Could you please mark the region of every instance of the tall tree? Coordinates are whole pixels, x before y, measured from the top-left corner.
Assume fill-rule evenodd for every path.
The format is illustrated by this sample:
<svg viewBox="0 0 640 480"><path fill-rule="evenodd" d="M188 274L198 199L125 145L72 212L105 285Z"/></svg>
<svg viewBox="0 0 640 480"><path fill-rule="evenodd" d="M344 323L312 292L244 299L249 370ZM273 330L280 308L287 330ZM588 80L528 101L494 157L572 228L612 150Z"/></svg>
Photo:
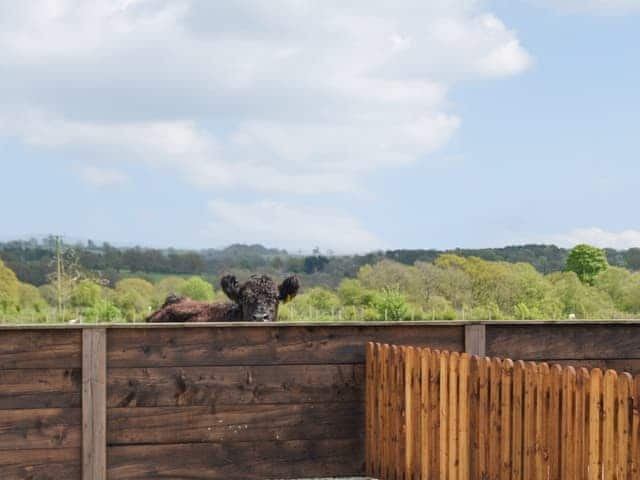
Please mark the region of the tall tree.
<svg viewBox="0 0 640 480"><path fill-rule="evenodd" d="M584 283L592 285L597 275L606 270L609 266L605 250L585 244L581 244L573 248L570 252L566 262L565 271L571 271L577 274L580 280Z"/></svg>

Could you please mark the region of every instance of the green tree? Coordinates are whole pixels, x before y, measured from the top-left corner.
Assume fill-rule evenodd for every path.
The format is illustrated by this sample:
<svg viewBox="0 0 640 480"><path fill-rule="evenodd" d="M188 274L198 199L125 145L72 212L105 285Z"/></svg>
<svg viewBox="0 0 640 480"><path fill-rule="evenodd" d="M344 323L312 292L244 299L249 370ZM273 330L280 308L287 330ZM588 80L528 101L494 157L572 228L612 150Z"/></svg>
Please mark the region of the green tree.
<svg viewBox="0 0 640 480"><path fill-rule="evenodd" d="M203 301L209 301L213 299L214 295L213 285L199 277L192 277L183 284L179 291L180 294L188 297L194 300Z"/></svg>
<svg viewBox="0 0 640 480"><path fill-rule="evenodd" d="M344 279L338 287L337 294L343 306L372 306L376 296L376 292L372 290L364 288L360 282L356 279Z"/></svg>
<svg viewBox="0 0 640 480"><path fill-rule="evenodd" d="M123 314L120 309L108 300L99 299L96 303L84 311L84 317L87 321L96 323L101 322L111 322L119 320L123 318Z"/></svg>
<svg viewBox="0 0 640 480"><path fill-rule="evenodd" d="M32 310L39 313L44 311L46 307L46 303L38 288L32 285L24 283L20 283L18 292L19 294L19 303L21 310Z"/></svg>
<svg viewBox="0 0 640 480"><path fill-rule="evenodd" d="M153 285L144 279L136 278L127 278L119 281L116 285L113 299L115 304L122 312L127 320L132 321L140 318L148 314L151 309L153 290Z"/></svg>
<svg viewBox="0 0 640 480"><path fill-rule="evenodd" d="M380 317L385 320L396 321L406 319L408 318L409 310L407 299L400 291L399 287L384 287L378 296L375 307Z"/></svg>
<svg viewBox="0 0 640 480"><path fill-rule="evenodd" d="M592 285L598 274L604 271L609 267L608 263L606 253L603 249L598 248L585 244L575 246L570 252L565 267L565 271L570 271L576 273L582 282Z"/></svg>
<svg viewBox="0 0 640 480"><path fill-rule="evenodd" d="M78 283L74 288L71 297L71 304L76 307L81 307L85 308L94 306L101 298L101 286L91 280L85 279L78 282Z"/></svg>
<svg viewBox="0 0 640 480"><path fill-rule="evenodd" d="M589 285L581 281L575 272L559 272L548 275L553 287L553 297L557 299L561 303L562 314L565 318L571 314L575 314L577 318L585 319L604 318L610 318L615 309L614 303L611 298L607 293Z"/></svg>
<svg viewBox="0 0 640 480"><path fill-rule="evenodd" d="M19 282L14 272L10 269L0 260L0 310L5 314L9 308L18 305L19 299Z"/></svg>

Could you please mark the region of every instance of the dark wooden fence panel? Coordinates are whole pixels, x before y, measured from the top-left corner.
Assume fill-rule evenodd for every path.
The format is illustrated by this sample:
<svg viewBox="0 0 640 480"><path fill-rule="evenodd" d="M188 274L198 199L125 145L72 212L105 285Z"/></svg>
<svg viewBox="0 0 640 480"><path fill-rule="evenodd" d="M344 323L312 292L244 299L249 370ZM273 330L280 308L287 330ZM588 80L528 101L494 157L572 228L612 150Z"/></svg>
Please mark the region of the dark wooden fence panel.
<svg viewBox="0 0 640 480"><path fill-rule="evenodd" d="M14 329L0 331L0 479L27 479L50 480L63 478L74 479L81 477L81 461L80 450L82 438L81 377L82 331L78 329Z"/></svg>
<svg viewBox="0 0 640 480"><path fill-rule="evenodd" d="M80 448L65 448L61 449L34 449L22 450L0 451L0 478L8 480L58 480L62 479L69 480L80 480L82 476L80 459L81 455Z"/></svg>
<svg viewBox="0 0 640 480"><path fill-rule="evenodd" d="M314 325L220 327L214 328L155 328L147 329L113 328L108 331L107 350L107 381L109 478L143 478L156 475L180 476L182 471L208 478L276 478L341 475L361 475L364 471L364 374L365 344L371 340L398 341L437 348L461 349L464 345L464 327L460 325L414 325L356 326L347 324L338 326ZM186 453L190 452L182 464L169 461ZM145 455L131 454L145 445ZM235 470L231 464L243 465Z"/></svg>
<svg viewBox="0 0 640 480"><path fill-rule="evenodd" d="M492 324L486 325L487 356L498 355L515 359L536 361L547 360L565 360L588 359L606 360L621 359L640 359L640 326L636 324L606 324L585 322L580 324L552 324L522 325L512 324L503 326Z"/></svg>
<svg viewBox="0 0 640 480"><path fill-rule="evenodd" d="M357 402L361 401L364 382L364 366L360 364L333 364L329 365L289 365L285 367L276 365L171 367L157 368L116 368L108 370L108 407L151 407L255 404Z"/></svg>
<svg viewBox="0 0 640 480"><path fill-rule="evenodd" d="M81 368L82 336L82 331L78 329L13 329L0 331L0 370L11 369L22 369Z"/></svg>
<svg viewBox="0 0 640 480"><path fill-rule="evenodd" d="M464 329L461 325L449 326L432 325L427 328L423 325L406 323L401 325L373 326L352 326L348 324L337 326L297 325L277 326L195 328L109 329L108 354L108 367L145 367L239 365L332 364L357 363L364 364L365 356L364 346L368 341L401 343L407 345L429 345L435 348L458 350L464 349Z"/></svg>
<svg viewBox="0 0 640 480"><path fill-rule="evenodd" d="M484 324L415 322L398 324L157 325L107 326L106 379L108 478L178 478L192 476L207 478L290 478L363 474L364 426L365 346L369 341L429 347L437 349L514 358L640 372L640 324L545 324L488 322ZM93 326L37 327L0 327L0 479L75 479L82 475L82 333ZM416 422L413 428L425 441L415 447L427 453L435 466L440 461L438 424ZM383 454L405 446L397 439L384 437L390 432L381 432ZM425 389L425 398L412 398L412 405L430 408L436 392ZM417 382L416 377L396 378L397 372L385 372L391 383ZM458 371L446 373L447 378L463 374L468 365L461 360ZM425 382L430 385L443 372L436 368ZM414 464L417 450L409 450L406 457ZM474 365L470 365L470 375L484 375ZM477 402L503 401L479 396ZM474 440L471 450L485 448ZM478 431L459 433L476 438Z"/></svg>
<svg viewBox="0 0 640 480"><path fill-rule="evenodd" d="M196 478L242 480L256 480L290 478L310 478L317 477L321 471L325 476L351 476L363 469L361 465L364 454L361 440L326 439L322 440L269 441L261 442L153 445L126 446L110 447L108 451L108 468L110 480L147 480L153 478Z"/></svg>

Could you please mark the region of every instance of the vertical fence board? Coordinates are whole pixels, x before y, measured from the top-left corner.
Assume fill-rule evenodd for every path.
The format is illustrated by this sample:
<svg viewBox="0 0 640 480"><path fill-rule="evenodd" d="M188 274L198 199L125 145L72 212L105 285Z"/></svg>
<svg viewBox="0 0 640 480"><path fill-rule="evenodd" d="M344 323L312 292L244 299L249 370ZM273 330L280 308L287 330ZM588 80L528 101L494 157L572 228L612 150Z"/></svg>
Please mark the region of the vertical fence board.
<svg viewBox="0 0 640 480"><path fill-rule="evenodd" d="M589 470L589 480L599 480L601 477L602 464L601 457L601 446L602 442L601 435L602 405L602 384L603 378L601 370L596 368L592 370L590 374L589 395L589 443L588 448Z"/></svg>
<svg viewBox="0 0 640 480"><path fill-rule="evenodd" d="M391 448L391 423L390 393L391 383L390 371L392 370L391 361L390 348L387 344L382 346L380 362L381 360L382 385L382 407L381 411L382 417L382 447L381 476L384 478L390 478L391 472L390 468L391 462L390 456Z"/></svg>
<svg viewBox="0 0 640 480"><path fill-rule="evenodd" d="M586 445L587 431L587 417L588 401L587 390L589 378L589 372L584 368L579 368L576 373L576 392L574 424L576 452L575 456L576 468L576 479L583 480L587 478L587 472L588 458Z"/></svg>
<svg viewBox="0 0 640 480"><path fill-rule="evenodd" d="M421 444L422 440L421 423L421 387L422 383L421 378L421 357L419 349L415 348L412 350L413 360L413 367L411 380L413 389L412 394L413 416L413 431L415 444L413 450L413 470L411 473L411 480L420 480L421 470L421 459L420 454L422 449Z"/></svg>
<svg viewBox="0 0 640 480"><path fill-rule="evenodd" d="M567 367L564 371L564 375L563 379L564 383L563 410L562 414L563 416L562 425L563 429L562 458L563 470L564 474L563 478L576 478L576 454L575 433L574 429L575 425L574 419L575 413L576 381L576 373L574 367Z"/></svg>
<svg viewBox="0 0 640 480"><path fill-rule="evenodd" d="M602 448L603 478L606 480L611 480L615 479L615 415L616 393L617 373L612 370L607 370L604 376L603 387L603 429Z"/></svg>
<svg viewBox="0 0 640 480"><path fill-rule="evenodd" d="M431 418L429 430L430 440L432 446L430 462L430 479L438 479L440 476L440 422L440 380L440 374L441 370L440 361L440 352L437 350L431 352L430 373L430 390L429 394L430 402L430 414Z"/></svg>
<svg viewBox="0 0 640 480"><path fill-rule="evenodd" d="M392 388L392 406L391 410L393 419L392 426L392 437L393 441L392 456L393 479L401 479L404 466L401 442L402 442L404 421L403 414L403 408L400 401L404 399L404 391L401 380L404 376L403 367L403 359L400 347L394 345L392 348L392 365L393 369L392 373L393 377Z"/></svg>
<svg viewBox="0 0 640 480"><path fill-rule="evenodd" d="M479 385L478 408L478 442L479 446L478 457L478 468L479 478L487 478L488 474L489 456L489 385L490 359L486 357L479 358Z"/></svg>
<svg viewBox="0 0 640 480"><path fill-rule="evenodd" d="M561 434L561 412L562 390L562 370L560 366L556 364L551 367L550 372L549 413L549 417L547 420L549 444L549 478L554 479L560 478Z"/></svg>
<svg viewBox="0 0 640 480"><path fill-rule="evenodd" d="M469 478L479 478L479 468L478 464L479 450L479 394L479 359L475 354L470 358L469 365L469 420L470 424L469 429Z"/></svg>
<svg viewBox="0 0 640 480"><path fill-rule="evenodd" d="M449 458L448 477L453 480L457 480L458 476L459 457L458 440L458 411L459 413L458 398L459 368L459 355L456 351L450 354L449 365L449 379L448 383L449 391L448 424L449 445L448 449L449 453Z"/></svg>
<svg viewBox="0 0 640 480"><path fill-rule="evenodd" d="M513 393L512 402L512 415L513 417L512 430L512 480L522 480L523 466L523 429L524 389L525 365L523 361L516 361L514 365L513 374L513 382L512 389Z"/></svg>
<svg viewBox="0 0 640 480"><path fill-rule="evenodd" d="M535 478L535 453L536 449L535 440L535 395L536 377L537 365L527 361L525 369L524 400L524 430L523 453L523 480L529 480Z"/></svg>
<svg viewBox="0 0 640 480"><path fill-rule="evenodd" d="M617 412L616 461L616 478L626 480L628 476L630 439L630 427L632 419L632 415L630 407L630 399L632 383L632 378L630 374L626 373L621 373L618 378L617 391Z"/></svg>
<svg viewBox="0 0 640 480"><path fill-rule="evenodd" d="M548 382L545 380L549 378L549 366L545 362L538 365L536 377L536 413L535 422L536 464L536 478L539 480L546 480L548 477L548 462L547 443L545 417L547 410L547 400Z"/></svg>
<svg viewBox="0 0 640 480"><path fill-rule="evenodd" d="M420 476L421 480L427 480L429 477L429 467L431 462L432 448L432 442L430 436L430 421L432 414L430 410L430 381L431 371L430 367L431 361L431 350L426 348L420 350L421 393L420 411L421 415L420 420L421 424L420 465Z"/></svg>
<svg viewBox="0 0 640 480"><path fill-rule="evenodd" d="M461 354L459 362L459 430L458 434L459 444L459 474L458 479L463 480L469 478L469 447L470 443L469 430L469 408L470 404L469 391L469 379L470 359L468 354Z"/></svg>
<svg viewBox="0 0 640 480"><path fill-rule="evenodd" d="M500 415L500 383L502 372L502 364L501 360L497 358L492 358L490 368L489 417L490 430L489 437L489 470L489 479L494 480L500 478L500 450L501 446Z"/></svg>
<svg viewBox="0 0 640 480"><path fill-rule="evenodd" d="M448 480L447 469L449 465L449 456L448 429L449 425L448 416L449 415L448 406L449 375L448 374L449 356L448 352L441 352L440 359L440 378L439 407L440 411L439 416L440 417L439 424L439 449L440 455L439 470L439 478L442 480Z"/></svg>
<svg viewBox="0 0 640 480"><path fill-rule="evenodd" d="M82 373L83 377L82 386L82 429L82 474L84 480L104 480L106 476L106 373L106 330L102 328L83 329L82 344Z"/></svg>
<svg viewBox="0 0 640 480"><path fill-rule="evenodd" d="M512 386L513 364L512 360L507 359L502 362L501 381L501 416L500 420L501 442L500 450L501 464L501 469L499 478L503 480L511 480L512 459L511 450L512 442L511 429L512 407Z"/></svg>
<svg viewBox="0 0 640 480"><path fill-rule="evenodd" d="M418 385L415 380L416 373L415 350L413 347L405 347L403 351L405 371L404 374L404 391L405 413L405 480L413 480L415 474L416 464L416 448L419 452L418 433L416 427L416 420L418 417L416 410L415 394L420 392Z"/></svg>

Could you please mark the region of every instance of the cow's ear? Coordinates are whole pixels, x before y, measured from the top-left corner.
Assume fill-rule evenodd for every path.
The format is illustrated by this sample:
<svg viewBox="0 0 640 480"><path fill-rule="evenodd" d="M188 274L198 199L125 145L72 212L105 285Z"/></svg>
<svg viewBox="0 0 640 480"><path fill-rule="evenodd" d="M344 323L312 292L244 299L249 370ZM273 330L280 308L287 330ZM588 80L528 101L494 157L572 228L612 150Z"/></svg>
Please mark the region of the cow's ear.
<svg viewBox="0 0 640 480"><path fill-rule="evenodd" d="M278 287L279 293L279 300L285 304L296 296L300 287L300 283L298 278L294 275L286 278Z"/></svg>
<svg viewBox="0 0 640 480"><path fill-rule="evenodd" d="M235 276L229 274L225 274L221 279L221 287L222 289L229 299L236 303L239 303L240 297L240 286Z"/></svg>

